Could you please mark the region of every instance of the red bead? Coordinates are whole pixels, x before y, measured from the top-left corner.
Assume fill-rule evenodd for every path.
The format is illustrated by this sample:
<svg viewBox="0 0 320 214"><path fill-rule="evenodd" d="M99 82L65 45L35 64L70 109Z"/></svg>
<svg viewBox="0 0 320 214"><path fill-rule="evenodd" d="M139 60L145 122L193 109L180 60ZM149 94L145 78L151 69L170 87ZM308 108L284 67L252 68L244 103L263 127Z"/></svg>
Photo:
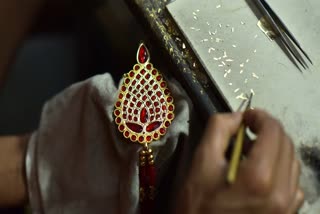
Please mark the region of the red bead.
<svg viewBox="0 0 320 214"><path fill-rule="evenodd" d="M160 136L159 135L158 133L154 133L153 137L156 139Z"/></svg>
<svg viewBox="0 0 320 214"><path fill-rule="evenodd" d="M157 114L156 117L156 119L160 119L160 114Z"/></svg>
<svg viewBox="0 0 320 214"><path fill-rule="evenodd" d="M155 107L159 106L159 102L155 102L154 105Z"/></svg>
<svg viewBox="0 0 320 214"><path fill-rule="evenodd" d="M166 120L165 125L167 128L170 126L170 122L168 121L167 122Z"/></svg>
<svg viewBox="0 0 320 214"><path fill-rule="evenodd" d="M159 91L156 93L158 97L161 97L162 95L163 94Z"/></svg>
<svg viewBox="0 0 320 214"><path fill-rule="evenodd" d="M125 129L124 125L121 124L119 127L119 129L121 132L124 131L124 127Z"/></svg>
<svg viewBox="0 0 320 214"><path fill-rule="evenodd" d="M128 93L126 95L127 100L128 99L132 96Z"/></svg>
<svg viewBox="0 0 320 214"><path fill-rule="evenodd" d="M145 70L143 69L139 72L143 75L145 74Z"/></svg>
<svg viewBox="0 0 320 214"><path fill-rule="evenodd" d="M148 114L146 108L143 108L140 113L140 122L142 123L146 123L148 118Z"/></svg>
<svg viewBox="0 0 320 214"><path fill-rule="evenodd" d="M150 186L154 186L156 182L156 171L154 165L148 165L146 168L147 175L148 179L148 185Z"/></svg>
<svg viewBox="0 0 320 214"><path fill-rule="evenodd" d="M153 75L156 75L157 74L157 70L155 69L153 69L152 72Z"/></svg>
<svg viewBox="0 0 320 214"><path fill-rule="evenodd" d="M152 100L154 101L156 98L156 96L152 96L151 99Z"/></svg>
<svg viewBox="0 0 320 214"><path fill-rule="evenodd" d="M140 92L142 94L146 93L145 92L143 88Z"/></svg>
<svg viewBox="0 0 320 214"><path fill-rule="evenodd" d="M138 114L138 110L136 108L134 111L134 114Z"/></svg>
<svg viewBox="0 0 320 214"><path fill-rule="evenodd" d="M137 64L134 68L135 70L139 70L140 68L139 64L138 66Z"/></svg>
<svg viewBox="0 0 320 214"><path fill-rule="evenodd" d="M137 100L134 96L132 100L134 102L136 102Z"/></svg>
<svg viewBox="0 0 320 214"><path fill-rule="evenodd" d="M144 137L142 136L139 137L139 142L143 143L142 142L144 141Z"/></svg>
<svg viewBox="0 0 320 214"><path fill-rule="evenodd" d="M142 64L146 63L149 57L148 54L146 47L143 45L141 45L138 52L138 62Z"/></svg>
<svg viewBox="0 0 320 214"><path fill-rule="evenodd" d="M154 80L153 79L150 81L150 85L153 85L154 84Z"/></svg>
<svg viewBox="0 0 320 214"><path fill-rule="evenodd" d="M132 83L133 87L136 83L136 80L133 80Z"/></svg>
<svg viewBox="0 0 320 214"><path fill-rule="evenodd" d="M147 91L149 89L149 85L146 85L145 88Z"/></svg>
<svg viewBox="0 0 320 214"><path fill-rule="evenodd" d="M119 99L122 99L123 98L123 94L121 92L119 95Z"/></svg>
<svg viewBox="0 0 320 214"><path fill-rule="evenodd" d="M148 79L150 78L150 74L148 74L145 76L147 80Z"/></svg>
<svg viewBox="0 0 320 214"><path fill-rule="evenodd" d="M122 115L123 119L126 119L128 117L126 116L128 115L124 114Z"/></svg>
<svg viewBox="0 0 320 214"><path fill-rule="evenodd" d="M131 138L132 141L136 141L136 136L134 135L132 135Z"/></svg>
<svg viewBox="0 0 320 214"><path fill-rule="evenodd" d="M150 101L147 101L146 104L148 107L152 104L151 103Z"/></svg>
<svg viewBox="0 0 320 214"><path fill-rule="evenodd" d="M137 117L134 117L133 119L136 123L138 121Z"/></svg>
<svg viewBox="0 0 320 214"><path fill-rule="evenodd" d="M150 109L149 110L150 114L153 114L154 112L152 108Z"/></svg>
<svg viewBox="0 0 320 214"><path fill-rule="evenodd" d="M171 114L168 114L167 118L171 120L172 118L173 120L173 114L169 113Z"/></svg>
<svg viewBox="0 0 320 214"><path fill-rule="evenodd" d="M166 111L164 110L166 110L166 106L164 104L162 107L162 110Z"/></svg>
<svg viewBox="0 0 320 214"><path fill-rule="evenodd" d="M162 123L158 121L157 121L155 122L154 122L150 124L146 127L146 131L148 132L152 132L158 128L159 128Z"/></svg>
<svg viewBox="0 0 320 214"><path fill-rule="evenodd" d="M168 111L173 111L174 110L174 106L172 105L170 105L168 109L170 110Z"/></svg>
<svg viewBox="0 0 320 214"><path fill-rule="evenodd" d="M141 77L141 75L139 74L135 77L138 79L142 78Z"/></svg>
<svg viewBox="0 0 320 214"><path fill-rule="evenodd" d="M149 64L145 67L149 70L153 69L152 68L152 65L150 64Z"/></svg>
<svg viewBox="0 0 320 214"><path fill-rule="evenodd" d="M163 76L159 75L156 77L157 81L161 81L162 77Z"/></svg>
<svg viewBox="0 0 320 214"><path fill-rule="evenodd" d="M140 98L141 96L141 94L137 94L137 97Z"/></svg>
<svg viewBox="0 0 320 214"><path fill-rule="evenodd" d="M125 100L124 103L124 105L127 105L128 104L128 100Z"/></svg>
<svg viewBox="0 0 320 214"><path fill-rule="evenodd" d="M155 110L157 113L160 112L160 108L156 108Z"/></svg>
<svg viewBox="0 0 320 214"><path fill-rule="evenodd" d="M121 123L121 118L119 117L116 118L116 122L117 124Z"/></svg>
<svg viewBox="0 0 320 214"><path fill-rule="evenodd" d="M125 84L129 84L130 83L130 79L128 78L125 79Z"/></svg>
<svg viewBox="0 0 320 214"><path fill-rule="evenodd" d="M130 107L128 110L129 113L132 113L132 109Z"/></svg>
<svg viewBox="0 0 320 214"><path fill-rule="evenodd" d="M132 70L129 74L130 77L133 77L134 76L134 72Z"/></svg>
<svg viewBox="0 0 320 214"><path fill-rule="evenodd" d="M142 98L143 102L144 101L148 98L147 97L145 94Z"/></svg>
<svg viewBox="0 0 320 214"><path fill-rule="evenodd" d="M170 93L169 89L165 89L164 93L166 94L164 95L169 95Z"/></svg>
<svg viewBox="0 0 320 214"><path fill-rule="evenodd" d="M129 137L129 132L127 131L125 131L124 135L125 137Z"/></svg>
<svg viewBox="0 0 320 214"><path fill-rule="evenodd" d="M158 89L158 85L154 85L153 88L154 90Z"/></svg>
<svg viewBox="0 0 320 214"><path fill-rule="evenodd" d="M153 92L152 91L148 91L148 95L151 96Z"/></svg>
<svg viewBox="0 0 320 214"><path fill-rule="evenodd" d="M163 88L166 87L166 83L165 82L161 82L160 86Z"/></svg>
<svg viewBox="0 0 320 214"><path fill-rule="evenodd" d="M160 101L162 103L166 102L165 101L164 98L161 98Z"/></svg>
<svg viewBox="0 0 320 214"><path fill-rule="evenodd" d="M161 134L165 134L166 130L165 128L160 128L160 132Z"/></svg>
<svg viewBox="0 0 320 214"><path fill-rule="evenodd" d="M139 101L137 104L137 107L141 107L142 103L142 102Z"/></svg>
<svg viewBox="0 0 320 214"><path fill-rule="evenodd" d="M125 86L122 86L121 89L123 92L127 89L126 88Z"/></svg>
<svg viewBox="0 0 320 214"><path fill-rule="evenodd" d="M138 84L137 89L140 89L141 86L139 85Z"/></svg>
<svg viewBox="0 0 320 214"><path fill-rule="evenodd" d="M128 118L131 122L132 120L132 116L130 115L129 114Z"/></svg>
<svg viewBox="0 0 320 214"><path fill-rule="evenodd" d="M145 79L141 80L141 84L143 85L147 82L144 80Z"/></svg>
<svg viewBox="0 0 320 214"><path fill-rule="evenodd" d="M168 103L172 102L172 97L168 97L167 100L167 102L170 102Z"/></svg>
<svg viewBox="0 0 320 214"><path fill-rule="evenodd" d="M141 133L143 129L143 127L138 124L132 123L126 123L127 127L131 130L137 133Z"/></svg>
<svg viewBox="0 0 320 214"><path fill-rule="evenodd" d="M117 109L118 110L114 110L116 111L114 112L116 116L119 116L120 115L120 111Z"/></svg>
<svg viewBox="0 0 320 214"><path fill-rule="evenodd" d="M150 121L153 121L154 120L154 116L151 116Z"/></svg>
<svg viewBox="0 0 320 214"><path fill-rule="evenodd" d="M140 166L139 169L139 178L140 186L143 187L147 186L147 173L146 166Z"/></svg>
<svg viewBox="0 0 320 214"><path fill-rule="evenodd" d="M121 102L117 101L119 102L116 102L116 107L120 107L121 106Z"/></svg>
<svg viewBox="0 0 320 214"><path fill-rule="evenodd" d="M147 136L146 139L149 143L150 142L152 138L150 137L152 136Z"/></svg>

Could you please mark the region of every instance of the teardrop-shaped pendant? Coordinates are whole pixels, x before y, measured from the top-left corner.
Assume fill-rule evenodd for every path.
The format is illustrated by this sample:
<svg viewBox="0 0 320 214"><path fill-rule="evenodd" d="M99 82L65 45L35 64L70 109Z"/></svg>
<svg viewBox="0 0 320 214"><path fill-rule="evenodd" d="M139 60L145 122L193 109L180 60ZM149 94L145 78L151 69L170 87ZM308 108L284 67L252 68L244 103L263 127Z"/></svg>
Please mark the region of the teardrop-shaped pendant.
<svg viewBox="0 0 320 214"><path fill-rule="evenodd" d="M137 52L137 64L134 65L132 70L125 74L118 96L118 100L116 101L114 113L115 117L115 122L118 126L118 130L122 133L124 137L128 139L132 142L137 142L143 146L140 152L139 159L139 183L140 210L142 214L148 214L152 212L153 208L153 202L155 197L156 173L154 165L154 159L152 150L148 145L153 141L158 139L165 134L171 123L174 118L174 100L161 73L150 63L150 55L146 46L141 42Z"/></svg>

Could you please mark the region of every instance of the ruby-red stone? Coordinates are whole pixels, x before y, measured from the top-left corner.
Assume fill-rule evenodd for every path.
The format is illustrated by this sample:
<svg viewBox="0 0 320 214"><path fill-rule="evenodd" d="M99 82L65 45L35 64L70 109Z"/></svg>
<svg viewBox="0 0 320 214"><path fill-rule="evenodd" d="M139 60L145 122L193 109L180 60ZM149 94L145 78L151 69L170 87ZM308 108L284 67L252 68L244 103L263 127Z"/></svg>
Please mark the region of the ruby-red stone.
<svg viewBox="0 0 320 214"><path fill-rule="evenodd" d="M120 111L117 109L118 110L114 110L116 111L114 112L116 116L119 116L120 115Z"/></svg>
<svg viewBox="0 0 320 214"><path fill-rule="evenodd" d="M137 104L138 107L141 107L142 103L142 102L139 101Z"/></svg>
<svg viewBox="0 0 320 214"><path fill-rule="evenodd" d="M161 98L160 101L162 103L166 102L165 101L164 98Z"/></svg>
<svg viewBox="0 0 320 214"><path fill-rule="evenodd" d="M153 121L154 120L154 116L151 116L150 119L150 121Z"/></svg>
<svg viewBox="0 0 320 214"><path fill-rule="evenodd" d="M125 79L125 84L129 84L130 83L130 79L128 78Z"/></svg>
<svg viewBox="0 0 320 214"><path fill-rule="evenodd" d="M162 95L163 94L159 91L156 93L158 97L161 97Z"/></svg>
<svg viewBox="0 0 320 214"><path fill-rule="evenodd" d="M136 102L137 100L134 96L132 100L134 102Z"/></svg>
<svg viewBox="0 0 320 214"><path fill-rule="evenodd" d="M142 94L146 93L145 92L145 90L143 89L139 92Z"/></svg>
<svg viewBox="0 0 320 214"><path fill-rule="evenodd" d="M139 72L143 75L145 74L145 70L143 69Z"/></svg>
<svg viewBox="0 0 320 214"><path fill-rule="evenodd" d="M141 86L139 85L138 84L137 89L140 89Z"/></svg>
<svg viewBox="0 0 320 214"><path fill-rule="evenodd" d="M142 98L143 102L144 101L148 98L147 97L145 94Z"/></svg>
<svg viewBox="0 0 320 214"><path fill-rule="evenodd" d="M137 94L137 97L140 98L141 96L141 94Z"/></svg>
<svg viewBox="0 0 320 214"><path fill-rule="evenodd" d="M139 74L135 77L138 79L142 78L141 77L141 75Z"/></svg>
<svg viewBox="0 0 320 214"><path fill-rule="evenodd" d="M129 74L130 77L133 77L134 76L134 72L132 70Z"/></svg>
<svg viewBox="0 0 320 214"><path fill-rule="evenodd" d="M132 109L130 107L128 110L129 113L132 113Z"/></svg>
<svg viewBox="0 0 320 214"><path fill-rule="evenodd" d="M149 110L150 114L153 114L154 112L152 108L150 109Z"/></svg>
<svg viewBox="0 0 320 214"><path fill-rule="evenodd" d="M141 84L143 85L147 82L144 80L145 79L141 80Z"/></svg>
<svg viewBox="0 0 320 214"><path fill-rule="evenodd" d="M166 94L164 95L169 95L170 93L169 89L165 89L164 93Z"/></svg>
<svg viewBox="0 0 320 214"><path fill-rule="evenodd" d="M116 107L120 107L121 106L121 102L117 101L119 102L116 102Z"/></svg>
<svg viewBox="0 0 320 214"><path fill-rule="evenodd" d="M166 87L166 83L165 82L161 82L160 86L163 88Z"/></svg>
<svg viewBox="0 0 320 214"><path fill-rule="evenodd" d="M127 131L125 131L124 135L126 136L124 137L129 137L129 132Z"/></svg>
<svg viewBox="0 0 320 214"><path fill-rule="evenodd" d="M148 95L151 96L153 92L152 91L148 91Z"/></svg>
<svg viewBox="0 0 320 214"><path fill-rule="evenodd" d="M150 74L149 73L145 76L147 80L148 79L150 78Z"/></svg>
<svg viewBox="0 0 320 214"><path fill-rule="evenodd" d="M123 94L121 92L119 95L119 99L122 99L123 98Z"/></svg>
<svg viewBox="0 0 320 214"><path fill-rule="evenodd" d="M138 114L138 110L136 108L134 111L134 114Z"/></svg>
<svg viewBox="0 0 320 214"><path fill-rule="evenodd" d="M133 80L132 83L133 87L136 83L136 80Z"/></svg>
<svg viewBox="0 0 320 214"><path fill-rule="evenodd" d="M155 102L154 105L155 107L159 106L159 102Z"/></svg>
<svg viewBox="0 0 320 214"><path fill-rule="evenodd" d="M149 55L148 57L148 52L145 46L143 45L141 45L138 52L138 62L142 64L146 63L148 61Z"/></svg>
<svg viewBox="0 0 320 214"><path fill-rule="evenodd" d="M131 138L132 141L136 141L136 136L134 135L132 135Z"/></svg>
<svg viewBox="0 0 320 214"><path fill-rule="evenodd" d="M157 121L155 122L154 122L150 124L146 127L146 131L148 132L152 132L158 128L160 127L161 123L162 122Z"/></svg>
<svg viewBox="0 0 320 214"><path fill-rule="evenodd" d="M148 107L152 104L151 103L150 101L147 101L146 104Z"/></svg>
<svg viewBox="0 0 320 214"><path fill-rule="evenodd" d="M134 68L135 70L139 70L140 68L139 64L138 66L137 64Z"/></svg>
<svg viewBox="0 0 320 214"><path fill-rule="evenodd" d="M125 115L124 113L122 117L124 118L122 119L124 119L128 118L127 117L126 113Z"/></svg>
<svg viewBox="0 0 320 214"><path fill-rule="evenodd" d="M127 127L131 130L137 133L141 133L143 129L143 127L138 124L132 123L126 123Z"/></svg>
<svg viewBox="0 0 320 214"><path fill-rule="evenodd" d="M154 84L154 80L153 79L150 81L150 85L153 85Z"/></svg>
<svg viewBox="0 0 320 214"><path fill-rule="evenodd" d="M158 133L154 133L153 137L157 139L159 137Z"/></svg>
<svg viewBox="0 0 320 214"><path fill-rule="evenodd" d="M124 127L125 129L124 125L121 124L119 127L119 129L121 132L124 131Z"/></svg>
<svg viewBox="0 0 320 214"><path fill-rule="evenodd" d="M166 106L164 104L162 107L162 110L166 111L164 110L166 110Z"/></svg>
<svg viewBox="0 0 320 214"><path fill-rule="evenodd" d="M121 89L123 92L127 89L126 88L125 86L122 86Z"/></svg>
<svg viewBox="0 0 320 214"><path fill-rule="evenodd" d="M169 114L168 114L167 118L171 120L172 118L173 120L173 114L171 113Z"/></svg>
<svg viewBox="0 0 320 214"><path fill-rule="evenodd" d="M150 142L152 138L150 137L152 136L147 136L146 139L149 143Z"/></svg>
<svg viewBox="0 0 320 214"><path fill-rule="evenodd" d="M156 108L155 110L157 113L160 112L160 108Z"/></svg>
<svg viewBox="0 0 320 214"><path fill-rule="evenodd" d="M146 85L145 88L147 91L149 89L149 85Z"/></svg>
<svg viewBox="0 0 320 214"><path fill-rule="evenodd" d="M168 121L167 122L166 120L165 125L167 128L170 126L170 122Z"/></svg>
<svg viewBox="0 0 320 214"><path fill-rule="evenodd" d="M153 88L154 90L158 89L158 85L154 85Z"/></svg>
<svg viewBox="0 0 320 214"><path fill-rule="evenodd" d="M133 121L134 120L136 123L138 121L137 117L134 117Z"/></svg>
<svg viewBox="0 0 320 214"><path fill-rule="evenodd" d="M167 100L167 102L172 102L172 97L168 97Z"/></svg>
<svg viewBox="0 0 320 214"><path fill-rule="evenodd" d="M156 77L157 81L161 81L162 77L163 76L159 75Z"/></svg>
<svg viewBox="0 0 320 214"><path fill-rule="evenodd" d="M165 128L160 128L160 132L161 134L165 134L166 130Z"/></svg>
<svg viewBox="0 0 320 214"><path fill-rule="evenodd" d="M116 123L119 123L117 124L121 123L121 118L119 117L116 118Z"/></svg>
<svg viewBox="0 0 320 214"><path fill-rule="evenodd" d="M126 95L127 100L128 99L132 96L128 93Z"/></svg>
<svg viewBox="0 0 320 214"><path fill-rule="evenodd" d="M157 70L155 69L153 69L152 72L153 75L156 75L157 74Z"/></svg>
<svg viewBox="0 0 320 214"><path fill-rule="evenodd" d="M153 99L153 102L156 98L157 97L153 95L151 98L152 101Z"/></svg>
<svg viewBox="0 0 320 214"><path fill-rule="evenodd" d="M153 69L152 68L152 65L150 64L149 64L145 67L149 70Z"/></svg>
<svg viewBox="0 0 320 214"><path fill-rule="evenodd" d="M142 142L144 141L144 137L142 136L139 137L139 142L143 143Z"/></svg>
<svg viewBox="0 0 320 214"><path fill-rule="evenodd" d="M128 104L128 100L125 100L124 103L124 105L127 105Z"/></svg>
<svg viewBox="0 0 320 214"><path fill-rule="evenodd" d="M173 105L170 105L168 109L170 110L168 111L173 111L174 109Z"/></svg>
<svg viewBox="0 0 320 214"><path fill-rule="evenodd" d="M140 113L140 122L142 123L146 123L148 118L148 114L146 108L143 108Z"/></svg>
<svg viewBox="0 0 320 214"><path fill-rule="evenodd" d="M131 122L132 120L132 115L129 115L128 118Z"/></svg>
<svg viewBox="0 0 320 214"><path fill-rule="evenodd" d="M163 113L162 116L164 119L166 117L166 113Z"/></svg>
<svg viewBox="0 0 320 214"><path fill-rule="evenodd" d="M123 111L124 113L127 109L127 107L123 107Z"/></svg>
<svg viewBox="0 0 320 214"><path fill-rule="evenodd" d="M157 114L156 117L156 119L160 119L160 114Z"/></svg>

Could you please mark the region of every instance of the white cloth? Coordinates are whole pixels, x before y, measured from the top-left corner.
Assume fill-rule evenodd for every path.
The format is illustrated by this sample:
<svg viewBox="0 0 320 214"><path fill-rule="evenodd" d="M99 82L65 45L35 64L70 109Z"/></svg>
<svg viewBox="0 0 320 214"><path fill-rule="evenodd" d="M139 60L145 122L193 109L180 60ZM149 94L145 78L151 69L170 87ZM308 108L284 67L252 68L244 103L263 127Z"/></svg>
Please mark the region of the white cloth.
<svg viewBox="0 0 320 214"><path fill-rule="evenodd" d="M39 128L32 136L29 143L26 158L26 168L30 202L34 214L50 214L65 213L69 214L108 213L133 214L138 213L138 152L141 147L133 143L124 143L123 138L116 129L113 119L114 104L118 93L111 76L107 73L92 78L80 83L73 85L45 104L42 114ZM170 84L170 88L175 99L175 118L166 135L158 141L151 143L156 157L155 161L159 171L164 167L163 163L173 154L180 134L188 134L189 105L181 89L174 84ZM161 151L161 156L156 156Z"/></svg>

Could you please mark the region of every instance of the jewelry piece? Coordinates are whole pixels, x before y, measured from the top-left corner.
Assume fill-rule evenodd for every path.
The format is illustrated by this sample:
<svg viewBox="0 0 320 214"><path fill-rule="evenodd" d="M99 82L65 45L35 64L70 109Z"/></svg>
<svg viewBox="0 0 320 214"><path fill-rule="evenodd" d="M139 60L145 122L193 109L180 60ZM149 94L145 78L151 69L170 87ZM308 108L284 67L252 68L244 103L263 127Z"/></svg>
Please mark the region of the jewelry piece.
<svg viewBox="0 0 320 214"><path fill-rule="evenodd" d="M133 142L141 144L142 148L140 152L139 163L139 194L141 206L141 213L151 213L153 201L155 197L156 172L155 172L153 152L149 145L152 141L157 140L162 136L165 135L168 128L174 118L174 109L173 98L162 75L150 62L150 55L148 50L142 42L137 50L137 64L133 65L133 70L124 75L123 81L118 95L118 99L115 104L115 108L114 112L115 118L115 122L118 126L118 130L123 134L123 136Z"/></svg>

